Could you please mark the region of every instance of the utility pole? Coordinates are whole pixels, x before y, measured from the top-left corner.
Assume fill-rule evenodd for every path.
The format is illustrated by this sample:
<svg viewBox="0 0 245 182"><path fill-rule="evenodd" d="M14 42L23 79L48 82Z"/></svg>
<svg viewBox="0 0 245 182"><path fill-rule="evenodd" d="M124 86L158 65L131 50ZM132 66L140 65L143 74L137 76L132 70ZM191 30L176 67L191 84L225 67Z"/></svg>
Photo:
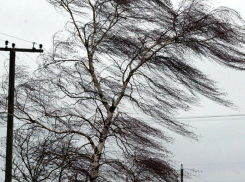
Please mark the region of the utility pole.
<svg viewBox="0 0 245 182"><path fill-rule="evenodd" d="M39 50L35 48L35 43L33 43L33 48L29 49L15 48L15 44L13 42L12 47L13 48L8 48L8 41L5 41L5 48L0 47L0 51L9 51L10 53L9 73L9 82L8 101L8 107L7 126L7 130L6 157L5 179L5 182L12 182L12 168L13 148L13 136L14 116L14 92L15 86L14 88L15 76L15 58L16 52L31 52L35 53L37 52L41 53L43 52L41 43L39 46Z"/></svg>
<svg viewBox="0 0 245 182"><path fill-rule="evenodd" d="M183 164L181 164L181 182L183 182L183 175L184 173Z"/></svg>

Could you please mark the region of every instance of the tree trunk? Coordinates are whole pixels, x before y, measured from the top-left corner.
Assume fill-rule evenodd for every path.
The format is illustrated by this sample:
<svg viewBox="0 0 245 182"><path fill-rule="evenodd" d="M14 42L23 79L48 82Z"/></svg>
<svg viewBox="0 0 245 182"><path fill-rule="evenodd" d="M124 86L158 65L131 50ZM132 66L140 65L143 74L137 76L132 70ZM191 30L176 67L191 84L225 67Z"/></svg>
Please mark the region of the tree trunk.
<svg viewBox="0 0 245 182"><path fill-rule="evenodd" d="M99 167L99 162L98 155L96 154L94 154L94 160L92 164L91 180L91 182L97 182L98 181L97 177L98 179Z"/></svg>
<svg viewBox="0 0 245 182"><path fill-rule="evenodd" d="M99 162L102 151L104 147L105 142L108 134L112 119L113 113L114 112L108 112L107 118L105 122L105 125L101 133L98 145L95 147L94 151L92 167L91 176L91 182L96 182L98 181L99 167Z"/></svg>

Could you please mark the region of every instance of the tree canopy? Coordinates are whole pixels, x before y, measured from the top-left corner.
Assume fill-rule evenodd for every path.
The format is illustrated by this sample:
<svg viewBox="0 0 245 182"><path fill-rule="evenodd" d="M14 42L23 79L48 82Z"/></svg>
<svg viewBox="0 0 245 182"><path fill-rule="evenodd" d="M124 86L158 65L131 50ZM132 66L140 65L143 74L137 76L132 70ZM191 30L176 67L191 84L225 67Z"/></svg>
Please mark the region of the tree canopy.
<svg viewBox="0 0 245 182"><path fill-rule="evenodd" d="M195 67L197 61L204 59L218 62L224 66L238 70L245 70L244 49L245 37L244 21L237 12L226 7L213 8L207 0L182 0L176 9L170 0L48 0L56 9L69 18L64 31L56 33L53 38L53 48L40 58L40 65L33 75L29 76L23 71L19 72L17 76L15 111L15 118L28 123L50 134L64 138L55 141L63 141L66 145L72 136L77 140L70 145L63 146L70 149L70 157L78 155L77 161L68 165L66 176L79 176L75 179L65 178L61 180L88 181L96 182L101 181L163 181L170 182L178 180L178 173L175 169L169 157L169 153L164 144L173 140L166 134L162 127L190 138L196 138L195 134L190 130L186 124L174 120L175 113L180 109L187 110L199 101L199 96L203 96L228 107L231 103L225 99L225 95L216 87L216 83ZM55 147L47 147L44 156L52 155L60 159L66 155ZM0 104L2 120L6 117L6 92L2 92ZM3 81L3 90L6 90L6 85ZM61 145L61 142L54 142L54 145ZM41 140L46 141L47 137Z"/></svg>

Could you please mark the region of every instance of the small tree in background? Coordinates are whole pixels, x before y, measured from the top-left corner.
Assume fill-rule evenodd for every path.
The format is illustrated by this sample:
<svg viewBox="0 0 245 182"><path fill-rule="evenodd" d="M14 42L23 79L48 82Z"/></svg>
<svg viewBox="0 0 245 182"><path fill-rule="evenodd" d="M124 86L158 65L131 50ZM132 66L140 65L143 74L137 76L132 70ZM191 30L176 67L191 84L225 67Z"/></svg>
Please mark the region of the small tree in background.
<svg viewBox="0 0 245 182"><path fill-rule="evenodd" d="M224 94L219 91L214 82L194 66L197 60L206 59L217 62L227 67L239 70L245 69L244 53L242 51L245 41L244 21L236 11L225 7L214 9L206 0L184 0L179 4L179 8L174 8L170 0L74 0L49 0L47 1L69 18L64 32L55 35L53 41L53 49L41 58L40 66L33 76L20 79L16 88L15 117L19 120L25 121L57 135L75 136L79 138L75 148L89 160L86 175L86 179L93 182L102 181L176 181L178 177L177 173L173 168L164 144L171 141L162 128L166 128L181 135L191 138L196 138L195 134L188 130L187 125L174 120L174 114L181 109L188 110L190 106L197 103L200 95L204 96L222 105L229 106L230 102L226 101ZM6 113L6 94L2 94L1 110ZM82 176L74 181L85 180Z"/></svg>
<svg viewBox="0 0 245 182"><path fill-rule="evenodd" d="M87 172L89 167L90 159L85 156L79 152L79 148L74 145L75 138L71 135L56 135L52 132L48 132L39 128L26 125L24 125L15 131L15 141L13 157L14 158L13 165L13 180L20 182L45 182L50 181L54 182L75 181L79 178L83 181L88 181L87 179L89 175ZM0 158L5 159L5 155L1 154Z"/></svg>

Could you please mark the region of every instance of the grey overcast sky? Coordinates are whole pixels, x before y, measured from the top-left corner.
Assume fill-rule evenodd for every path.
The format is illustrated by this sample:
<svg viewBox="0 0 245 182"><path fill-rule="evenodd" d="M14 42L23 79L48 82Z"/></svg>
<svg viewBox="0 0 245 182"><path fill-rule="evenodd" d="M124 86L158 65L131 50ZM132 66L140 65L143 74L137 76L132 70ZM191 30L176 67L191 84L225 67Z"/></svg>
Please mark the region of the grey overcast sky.
<svg viewBox="0 0 245 182"><path fill-rule="evenodd" d="M200 170L194 178L189 180L185 179L185 182L245 182L245 129L245 116L232 116L228 117L214 117L204 118L182 119L183 122L186 122L193 126L195 131L200 137L198 142L189 140L180 136L176 136L176 143L169 145L169 149L172 150L177 167L183 162L185 171L192 169ZM42 43L45 49L51 48L51 39L53 34L57 31L63 29L65 18L56 12L55 9L44 0L1 0L0 13L0 47L4 47L4 40L16 43L16 47L31 48L33 42ZM229 99L232 100L237 107L237 109L226 108L222 106L217 105L210 101L203 99L199 107L194 107L191 111L185 112L181 112L176 117L210 116L225 115L241 115L245 114L245 80L245 72L234 71L221 66L217 64L206 61L198 64L210 77L217 81L220 88L226 91ZM227 6L235 9L240 12L245 19L245 0L209 0L217 6ZM18 61L31 67L36 67L35 60L38 54L29 54L17 53ZM8 53L0 52L0 76L4 71L4 60L9 57ZM5 137L5 127L0 127L0 135ZM2 182L4 177L3 173L0 173L0 182ZM28 42L17 39L17 38L30 41ZM10 35L18 38L10 37L5 35Z"/></svg>

